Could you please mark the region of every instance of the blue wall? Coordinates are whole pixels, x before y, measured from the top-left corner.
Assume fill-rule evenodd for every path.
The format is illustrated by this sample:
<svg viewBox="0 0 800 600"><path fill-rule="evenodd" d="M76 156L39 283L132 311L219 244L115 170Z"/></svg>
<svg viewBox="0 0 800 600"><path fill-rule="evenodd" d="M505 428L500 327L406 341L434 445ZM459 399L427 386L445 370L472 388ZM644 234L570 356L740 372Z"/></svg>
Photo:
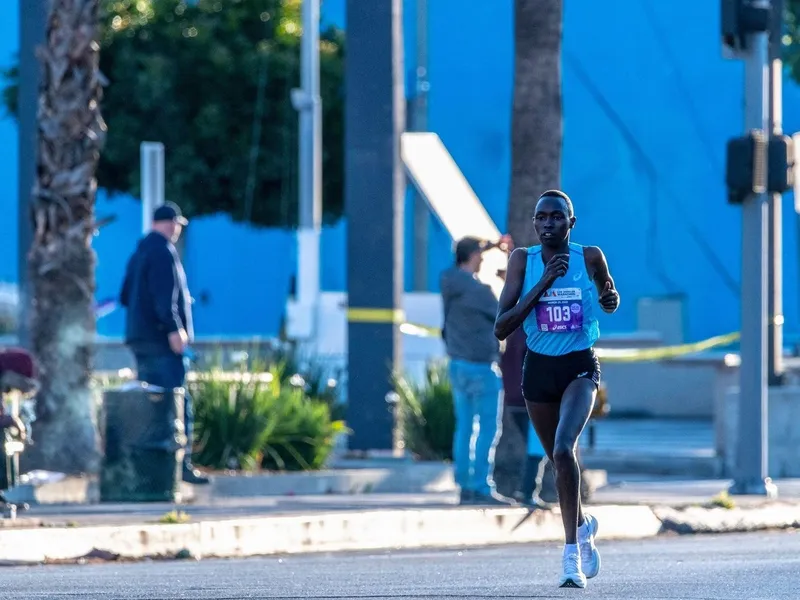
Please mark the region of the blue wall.
<svg viewBox="0 0 800 600"><path fill-rule="evenodd" d="M672 293L686 293L688 304L687 337L697 339L739 329L739 293L725 282L740 280L740 211L725 204L724 149L728 138L742 131L742 64L721 59L718 31L718 2L701 2L683 5L657 0L615 0L605 3L566 3L563 78L565 131L562 186L574 199L579 220L574 240L603 247L624 298L620 313L603 321L605 332L634 329L636 297ZM429 3L430 128L439 134L500 229L505 229L510 167L510 128L513 81L513 1L497 2L490 14L479 0L439 0ZM196 326L200 335L270 335L276 333L290 280L296 267L294 238L287 231L251 230L220 216L195 220L188 232L187 268L194 294L199 297ZM117 214L117 221L98 235L98 299L115 296L125 261L139 234L139 204L129 199L108 201L100 195L97 215ZM0 222L0 280L15 280L16 257L17 137L13 121L0 118L0 200L4 217ZM792 194L785 197L784 296L787 338L798 334L798 251ZM345 224L324 231L322 275L324 290L345 290ZM431 219L430 288L435 291L438 272L450 263L450 240L440 225ZM8 64L18 45L17 2L10 2L0 20L0 64ZM800 130L800 88L788 78L784 85L784 129L791 132ZM413 89L415 1L406 0L406 69L410 95ZM343 25L345 0L324 0L325 21ZM118 335L122 314L115 313L100 321L101 333ZM411 282L412 232L407 226L406 282Z"/></svg>

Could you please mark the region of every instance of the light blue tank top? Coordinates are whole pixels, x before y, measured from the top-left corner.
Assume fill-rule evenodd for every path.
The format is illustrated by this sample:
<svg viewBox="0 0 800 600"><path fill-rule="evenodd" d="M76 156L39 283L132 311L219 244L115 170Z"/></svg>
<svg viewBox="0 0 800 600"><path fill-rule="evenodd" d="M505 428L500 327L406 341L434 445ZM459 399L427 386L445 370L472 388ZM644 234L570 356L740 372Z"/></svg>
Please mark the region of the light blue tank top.
<svg viewBox="0 0 800 600"><path fill-rule="evenodd" d="M527 346L532 352L553 356L559 356L592 347L599 338L600 332L595 310L597 290L586 269L584 255L584 247L578 244L569 243L570 255L568 270L565 276L559 277L545 293L522 324L527 337ZM542 246L528 247L527 263L522 293L523 297L540 281L545 267L542 257Z"/></svg>

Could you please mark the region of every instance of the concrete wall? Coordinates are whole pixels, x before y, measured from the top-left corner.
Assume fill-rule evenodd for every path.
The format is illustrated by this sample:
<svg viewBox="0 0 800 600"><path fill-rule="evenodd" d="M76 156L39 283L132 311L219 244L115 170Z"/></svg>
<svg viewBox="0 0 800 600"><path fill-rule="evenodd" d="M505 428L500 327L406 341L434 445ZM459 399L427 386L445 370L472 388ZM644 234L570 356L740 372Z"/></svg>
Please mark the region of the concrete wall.
<svg viewBox="0 0 800 600"><path fill-rule="evenodd" d="M768 475L774 479L800 477L800 460L798 460L800 450L800 386L796 381L793 385L777 388L769 388L768 434L769 438L768 461ZM725 396L725 407L720 413L724 420L724 437L721 454L725 470L725 476L732 477L735 473L734 469L738 444L738 417L739 387L735 386L730 388Z"/></svg>
<svg viewBox="0 0 800 600"><path fill-rule="evenodd" d="M716 397L737 377L738 369L725 366L724 357L719 355L636 363L602 362L602 377L607 386L612 414L661 418L676 418L713 419L715 415Z"/></svg>

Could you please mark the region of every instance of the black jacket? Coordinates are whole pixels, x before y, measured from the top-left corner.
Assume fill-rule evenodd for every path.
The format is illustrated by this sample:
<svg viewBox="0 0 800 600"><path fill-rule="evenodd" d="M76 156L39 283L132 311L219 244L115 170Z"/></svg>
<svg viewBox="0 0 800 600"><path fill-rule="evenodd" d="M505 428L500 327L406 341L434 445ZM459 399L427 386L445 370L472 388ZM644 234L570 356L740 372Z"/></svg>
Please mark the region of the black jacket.
<svg viewBox="0 0 800 600"><path fill-rule="evenodd" d="M168 335L182 328L186 330L189 340L193 339L193 327L191 309L191 299L187 285L186 276L176 249L165 237L156 232L151 232L140 241L128 263L120 295L121 304L127 308L125 339L127 345L135 352L170 352Z"/></svg>

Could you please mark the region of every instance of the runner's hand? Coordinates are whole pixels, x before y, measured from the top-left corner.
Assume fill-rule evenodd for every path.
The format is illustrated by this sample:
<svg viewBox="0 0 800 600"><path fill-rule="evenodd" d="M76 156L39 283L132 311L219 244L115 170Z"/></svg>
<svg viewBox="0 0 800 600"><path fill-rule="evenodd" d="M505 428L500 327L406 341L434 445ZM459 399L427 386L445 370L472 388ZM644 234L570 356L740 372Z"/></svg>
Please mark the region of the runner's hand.
<svg viewBox="0 0 800 600"><path fill-rule="evenodd" d="M619 295L617 291L613 289L610 281L607 281L602 293L599 298L599 302L603 310L608 313L614 312L619 307Z"/></svg>
<svg viewBox="0 0 800 600"><path fill-rule="evenodd" d="M560 254L553 256L547 264L542 279L549 285L553 283L558 277L563 277L567 273L569 262L569 254Z"/></svg>

